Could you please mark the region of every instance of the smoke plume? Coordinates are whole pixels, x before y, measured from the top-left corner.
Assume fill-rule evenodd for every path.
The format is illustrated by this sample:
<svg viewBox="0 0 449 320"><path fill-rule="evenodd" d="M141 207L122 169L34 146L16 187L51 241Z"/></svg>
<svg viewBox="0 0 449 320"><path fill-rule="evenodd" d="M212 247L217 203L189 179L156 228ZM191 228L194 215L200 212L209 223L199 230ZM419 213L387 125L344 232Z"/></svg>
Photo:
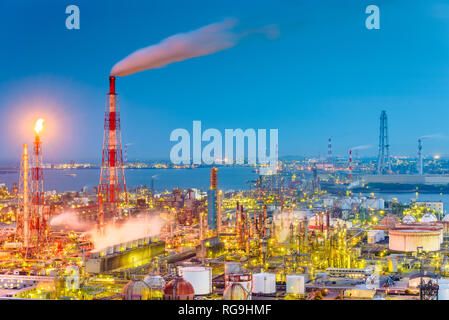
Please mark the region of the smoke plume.
<svg viewBox="0 0 449 320"><path fill-rule="evenodd" d="M263 34L268 38L274 38L278 36L278 30L276 26L266 26L261 28L248 30L241 32L236 32L234 29L237 24L237 20L229 18L221 22L211 24L190 32L173 35L163 40L159 43L136 51L114 65L111 71L111 75L118 76L124 76L149 69L160 68L172 63L181 61L196 57L207 55L234 47L241 39L253 34L259 33Z"/></svg>
<svg viewBox="0 0 449 320"><path fill-rule="evenodd" d="M359 150L362 150L369 149L373 147L372 145L359 145L361 146L358 146L351 148L353 151Z"/></svg>
<svg viewBox="0 0 449 320"><path fill-rule="evenodd" d="M54 217L50 220L50 226L55 227L59 227L70 230L76 231L80 231L80 232L89 230L92 226L91 224L87 223L84 222L80 220L77 214L71 211L69 211L58 215Z"/></svg>
<svg viewBox="0 0 449 320"><path fill-rule="evenodd" d="M445 139L448 137L440 133L435 133L437 134L433 134L425 135L419 138L423 140L426 139Z"/></svg>
<svg viewBox="0 0 449 320"><path fill-rule="evenodd" d="M158 216L154 216L150 217L146 216L144 217L134 218L130 218L121 224L115 223L110 223L104 226L102 234L97 228L95 228L89 231L88 234L94 246L94 251L99 251L114 245L139 239L146 237L149 237L159 235L161 230L165 223L163 219Z"/></svg>

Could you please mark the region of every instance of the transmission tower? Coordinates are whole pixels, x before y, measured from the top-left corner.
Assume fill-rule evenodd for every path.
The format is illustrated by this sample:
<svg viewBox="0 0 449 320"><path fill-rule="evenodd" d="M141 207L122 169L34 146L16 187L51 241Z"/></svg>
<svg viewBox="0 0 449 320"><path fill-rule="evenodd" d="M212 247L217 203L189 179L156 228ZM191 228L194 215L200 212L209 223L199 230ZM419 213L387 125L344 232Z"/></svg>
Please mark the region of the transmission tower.
<svg viewBox="0 0 449 320"><path fill-rule="evenodd" d="M104 128L104 136L102 162L98 193L99 214L100 226L103 222L103 213L111 217L119 217L119 206L121 193L123 193L125 202L127 204L127 198L124 169L121 142L121 134L119 110L117 100L117 95L115 91L115 77L111 76L109 79L110 83L110 88L106 104Z"/></svg>

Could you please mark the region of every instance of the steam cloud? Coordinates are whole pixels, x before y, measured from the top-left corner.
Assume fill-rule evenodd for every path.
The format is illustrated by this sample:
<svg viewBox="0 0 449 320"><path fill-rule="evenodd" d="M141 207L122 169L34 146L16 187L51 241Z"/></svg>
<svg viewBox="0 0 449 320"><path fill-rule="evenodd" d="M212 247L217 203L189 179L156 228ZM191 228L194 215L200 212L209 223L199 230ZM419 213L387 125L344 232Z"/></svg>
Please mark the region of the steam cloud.
<svg viewBox="0 0 449 320"><path fill-rule="evenodd" d="M358 146L351 148L353 151L358 150L362 150L369 149L373 147L372 145L361 145L359 146Z"/></svg>
<svg viewBox="0 0 449 320"><path fill-rule="evenodd" d="M237 20L229 18L221 22L211 24L190 32L173 35L163 40L159 43L136 51L119 62L115 64L111 71L111 75L118 76L124 76L149 69L160 68L172 63L181 61L196 57L207 55L234 47L242 39L252 34L259 33L263 34L268 38L274 38L278 36L278 28L273 25L264 27L257 29L247 30L243 32L236 32L234 29L237 24Z"/></svg>
<svg viewBox="0 0 449 320"><path fill-rule="evenodd" d="M54 217L50 220L50 226L55 227L60 227L71 230L78 231L85 231L89 230L92 226L91 224L80 221L78 215L71 211L69 211L58 215Z"/></svg>
<svg viewBox="0 0 449 320"><path fill-rule="evenodd" d="M154 216L150 217L146 216L145 217L135 218L130 218L122 224L116 224L112 223L108 224L104 227L103 233L101 233L95 228L91 230L87 233L93 243L95 251L99 251L114 245L147 237L155 236L160 234L161 230L165 223L163 219L158 216Z"/></svg>
<svg viewBox="0 0 449 320"><path fill-rule="evenodd" d="M422 139L445 139L448 137L440 133L435 133L437 134L433 134L425 135L419 138Z"/></svg>

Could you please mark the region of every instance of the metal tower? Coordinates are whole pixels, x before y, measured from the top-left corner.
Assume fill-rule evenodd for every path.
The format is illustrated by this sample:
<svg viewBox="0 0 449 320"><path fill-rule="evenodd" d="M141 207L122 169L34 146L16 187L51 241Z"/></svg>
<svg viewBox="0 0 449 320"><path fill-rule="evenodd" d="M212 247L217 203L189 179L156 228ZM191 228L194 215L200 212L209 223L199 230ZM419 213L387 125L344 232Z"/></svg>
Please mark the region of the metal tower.
<svg viewBox="0 0 449 320"><path fill-rule="evenodd" d="M329 136L328 143L328 149L327 162L330 164L332 164L332 144L331 139Z"/></svg>
<svg viewBox="0 0 449 320"><path fill-rule="evenodd" d="M418 140L418 164L417 162L418 169L418 173L419 175L423 175L423 167L422 150L422 140L420 137Z"/></svg>
<svg viewBox="0 0 449 320"><path fill-rule="evenodd" d="M29 244L30 210L30 183L29 179L30 175L29 160L28 148L27 144L24 144L20 169L19 188L19 206L21 213L21 217L17 219L18 225L18 236L22 238L23 247L28 248Z"/></svg>
<svg viewBox="0 0 449 320"><path fill-rule="evenodd" d="M125 203L127 203L127 198L125 178L121 142L121 135L120 120L117 95L115 91L115 76L109 76L109 91L105 111L104 134L102 160L101 171L98 192L98 200L100 216L100 223L103 223L103 213L109 217L113 216L118 217L119 213L120 194L123 193Z"/></svg>
<svg viewBox="0 0 449 320"><path fill-rule="evenodd" d="M30 227L30 246L37 250L37 255L39 256L40 245L46 241L47 230L46 219L44 215L44 200L43 177L42 152L42 143L39 136L40 132L43 128L43 118L36 121L35 130L36 133L35 140L33 144L33 164L31 178L31 204Z"/></svg>
<svg viewBox="0 0 449 320"><path fill-rule="evenodd" d="M389 172L391 171L391 167L389 151L388 133L387 116L386 111L382 111L380 118L380 123L379 146L379 150L377 168L377 174L384 174L386 171Z"/></svg>

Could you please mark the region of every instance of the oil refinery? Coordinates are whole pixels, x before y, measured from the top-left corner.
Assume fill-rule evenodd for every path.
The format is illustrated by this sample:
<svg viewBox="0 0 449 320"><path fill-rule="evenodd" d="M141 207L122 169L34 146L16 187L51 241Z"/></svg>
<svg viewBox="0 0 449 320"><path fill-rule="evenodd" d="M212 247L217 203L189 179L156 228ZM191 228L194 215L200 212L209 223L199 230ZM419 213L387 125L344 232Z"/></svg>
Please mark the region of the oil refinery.
<svg viewBox="0 0 449 320"><path fill-rule="evenodd" d="M449 72L447 33L449 6L420 4L418 9L408 4L371 5L322 3L327 11L301 1L283 1L281 7L269 1L254 1L239 5L201 0L197 4L174 0L168 4L141 0L130 6L121 1L80 1L82 5L53 6L9 0L9 14L2 18L6 50L0 50L0 61L4 61L0 83L0 204L0 301L20 300L158 300L183 301L185 315L205 301L225 301L227 306L257 305L268 311L272 301L341 300L449 300L449 164L447 118ZM414 35L407 46L405 34Z"/></svg>
<svg viewBox="0 0 449 320"><path fill-rule="evenodd" d="M448 248L449 226L442 202L414 202L407 205L373 196L352 193L351 189L365 165L354 163L350 152L347 165L337 164L332 156L332 142L328 140L328 156L325 164L312 160L280 162L276 174L258 175L249 190L220 190L220 166L210 166L209 190L175 189L161 193L145 186L127 189L121 143L121 127L116 88L116 78L111 75L105 111L102 162L97 192L84 191L73 193L44 192L45 180L42 159L45 154L45 141L40 134L45 128L45 119L37 119L35 127L35 138L31 154L24 143L21 162L18 188L14 190L2 189L2 211L11 213L2 220L0 274L0 299L143 300L297 300L390 299L394 300L449 299L446 277L449 269ZM387 141L381 136L379 164L373 177L395 177L380 173L391 170ZM381 122L386 122L386 113L382 112Z"/></svg>

